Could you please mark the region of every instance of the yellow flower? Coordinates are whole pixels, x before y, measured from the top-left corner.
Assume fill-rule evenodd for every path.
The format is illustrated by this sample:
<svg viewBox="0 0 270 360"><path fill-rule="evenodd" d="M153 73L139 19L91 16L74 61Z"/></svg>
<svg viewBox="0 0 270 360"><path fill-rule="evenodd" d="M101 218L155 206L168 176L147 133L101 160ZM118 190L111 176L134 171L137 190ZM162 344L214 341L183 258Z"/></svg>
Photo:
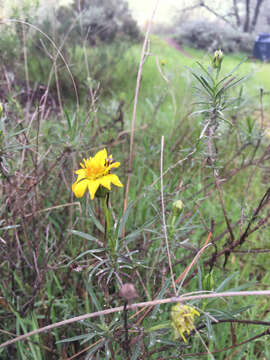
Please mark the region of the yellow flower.
<svg viewBox="0 0 270 360"><path fill-rule="evenodd" d="M165 59L162 59L161 61L161 65L164 66L165 66L166 63Z"/></svg>
<svg viewBox="0 0 270 360"><path fill-rule="evenodd" d="M174 338L176 339L180 337L181 336L184 341L187 342L187 341L184 335L185 331L188 335L194 328L194 321L195 315L200 317L200 313L194 308L188 305L184 305L179 303L171 307L171 324L174 330Z"/></svg>
<svg viewBox="0 0 270 360"><path fill-rule="evenodd" d="M105 187L106 189L111 190L111 183L117 186L122 187L123 185L120 181L117 175L109 173L112 168L116 168L120 166L120 162L114 162L111 155L108 157L106 149L103 149L96 154L93 158L83 159L83 163L80 162L81 168L74 173L78 175L77 180L72 184L72 189L76 197L80 198L84 196L87 186L90 194L91 200L93 200L97 190L98 190L99 186Z"/></svg>

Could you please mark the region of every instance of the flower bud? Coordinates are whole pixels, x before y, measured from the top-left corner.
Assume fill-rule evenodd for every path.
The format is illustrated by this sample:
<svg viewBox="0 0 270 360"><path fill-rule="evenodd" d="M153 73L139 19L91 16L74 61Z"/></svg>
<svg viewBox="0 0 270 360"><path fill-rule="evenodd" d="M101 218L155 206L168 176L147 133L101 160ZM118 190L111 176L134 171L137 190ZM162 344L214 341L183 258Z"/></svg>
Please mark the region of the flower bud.
<svg viewBox="0 0 270 360"><path fill-rule="evenodd" d="M213 273L212 271L208 273L204 276L202 283L203 287L203 290L210 291L212 291L214 287L214 280Z"/></svg>
<svg viewBox="0 0 270 360"><path fill-rule="evenodd" d="M172 210L173 216L177 217L181 214L183 207L183 202L181 200L177 200L173 202L172 206Z"/></svg>
<svg viewBox="0 0 270 360"><path fill-rule="evenodd" d="M223 58L223 52L220 50L216 50L214 54L213 61L212 59L212 64L213 68L218 69L220 69Z"/></svg>
<svg viewBox="0 0 270 360"><path fill-rule="evenodd" d="M109 192L109 190L102 186L99 186L95 194L96 197L99 198L106 198L106 197Z"/></svg>
<svg viewBox="0 0 270 360"><path fill-rule="evenodd" d="M0 119L2 117L3 113L3 105L4 104L0 103Z"/></svg>
<svg viewBox="0 0 270 360"><path fill-rule="evenodd" d="M166 63L165 59L162 59L161 61L161 65L164 66L165 66Z"/></svg>

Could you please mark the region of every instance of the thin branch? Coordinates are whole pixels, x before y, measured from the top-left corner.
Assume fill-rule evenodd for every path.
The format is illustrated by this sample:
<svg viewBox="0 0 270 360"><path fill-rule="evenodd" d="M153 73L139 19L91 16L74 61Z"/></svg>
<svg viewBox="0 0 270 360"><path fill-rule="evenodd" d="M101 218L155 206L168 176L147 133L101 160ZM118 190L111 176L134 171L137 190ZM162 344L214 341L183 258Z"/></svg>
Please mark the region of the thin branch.
<svg viewBox="0 0 270 360"><path fill-rule="evenodd" d="M44 213L42 212L47 212L52 210L59 209L61 208L75 205L78 206L80 213L82 213L81 203L77 201L78 202L74 202L58 205L54 206L44 209L39 210L35 212L24 215L25 218L33 216L37 214Z"/></svg>
<svg viewBox="0 0 270 360"><path fill-rule="evenodd" d="M178 292L179 293L186 278L188 274L191 269L198 261L201 256L204 252L204 251L211 243L209 244L212 234L212 231L210 231L206 240L203 246L198 252L191 262L185 269L175 282L175 283L179 283L177 282L181 281L181 283L179 287Z"/></svg>
<svg viewBox="0 0 270 360"><path fill-rule="evenodd" d="M177 295L177 292L174 278L174 274L172 265L170 252L168 239L165 215L164 197L163 186L163 162L164 142L164 136L162 136L161 139L161 149L160 168L160 174L161 194L161 201L162 215L162 219L164 235L165 239L169 265L171 277L172 285L174 290L174 294Z"/></svg>
<svg viewBox="0 0 270 360"><path fill-rule="evenodd" d="M240 18L237 4L237 0L233 0L233 4L234 14L236 19L236 23L239 28L241 24L241 22Z"/></svg>
<svg viewBox="0 0 270 360"><path fill-rule="evenodd" d="M222 349L214 350L211 351L211 354L219 353L233 349L236 347L242 346L248 343L266 335L270 335L270 328L268 328L268 329L238 344L234 344L230 346L226 347ZM209 354L208 352L204 352L202 353L195 353L181 354L181 358L185 358L186 357L190 358L196 356L209 356ZM163 347L153 351L149 354L150 356L158 352L158 353L166 351L169 349L169 346L163 346ZM175 359L175 357L166 357L166 360L171 359ZM162 359L164 358L159 358Z"/></svg>
<svg viewBox="0 0 270 360"><path fill-rule="evenodd" d="M204 1L201 1L201 7L203 7L211 13L215 15L218 19L219 18L234 28L235 28L234 24L233 24L229 21L223 16L220 14L219 14L214 10L204 3Z"/></svg>
<svg viewBox="0 0 270 360"><path fill-rule="evenodd" d="M213 172L213 175L217 190L221 206L226 223L228 230L230 234L231 242L235 241L234 240L234 234L228 217L224 202L223 200L222 191L220 184L220 179L219 175L218 170L215 169L214 165L215 163L212 145L212 143L214 135L214 125L212 124L209 128L207 145L208 144L209 157L211 164ZM214 116L215 116L213 113L213 119L211 119L211 122L213 122Z"/></svg>
<svg viewBox="0 0 270 360"><path fill-rule="evenodd" d="M245 21L243 29L244 32L249 32L250 15L250 0L245 0L246 10Z"/></svg>
<svg viewBox="0 0 270 360"><path fill-rule="evenodd" d="M268 329L246 340L238 344L234 344L225 348L217 350L213 350L212 349L211 354L223 352L246 344L257 339L266 335L270 335L270 328L268 328ZM195 353L189 354L188 357L195 356L199 356L210 355L206 352L202 353ZM183 355L181 355L185 357L188 355Z"/></svg>
<svg viewBox="0 0 270 360"><path fill-rule="evenodd" d="M251 320L232 319L219 319L218 322L214 321L211 322L212 325L214 325L222 323L226 323L230 322L231 323L235 323L251 325L261 325L270 327L270 323L269 321ZM208 326L206 324L202 324L202 325L197 326L197 330L198 330L202 329Z"/></svg>
<svg viewBox="0 0 270 360"><path fill-rule="evenodd" d="M262 4L264 0L257 0L256 6L254 11L254 15L252 20L250 29L250 33L254 31L257 23L260 10Z"/></svg>
<svg viewBox="0 0 270 360"><path fill-rule="evenodd" d="M147 28L144 41L143 48L142 47L140 62L137 76L137 80L134 100L134 104L131 125L130 148L129 160L128 173L128 177L126 185L125 197L124 201L123 212L124 214L128 205L128 201L129 191L131 179L133 161L134 151L134 142L135 124L137 108L138 99L141 80L142 71L143 65L145 58L146 50L150 33L151 28L154 16L156 12L158 6L159 0L156 0L156 3L149 22ZM123 237L126 230L123 230Z"/></svg>
<svg viewBox="0 0 270 360"><path fill-rule="evenodd" d="M124 327L125 337L124 346L126 354L126 359L129 360L130 358L130 346L129 342L128 325L128 313L127 308L128 302L129 301L125 300L123 312L124 322Z"/></svg>

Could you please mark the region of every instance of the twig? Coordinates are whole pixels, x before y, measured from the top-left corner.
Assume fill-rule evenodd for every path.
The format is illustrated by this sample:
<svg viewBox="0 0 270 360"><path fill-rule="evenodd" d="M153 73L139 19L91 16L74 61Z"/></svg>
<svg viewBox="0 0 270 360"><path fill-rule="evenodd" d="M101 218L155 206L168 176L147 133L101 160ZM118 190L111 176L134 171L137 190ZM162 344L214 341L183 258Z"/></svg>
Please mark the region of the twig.
<svg viewBox="0 0 270 360"><path fill-rule="evenodd" d="M174 109L174 115L176 115L177 109L177 105L175 95L171 85L170 80L166 77L161 68L159 62L158 56L155 55L155 59L157 68L161 76L167 84L169 89L170 95L171 95Z"/></svg>
<svg viewBox="0 0 270 360"><path fill-rule="evenodd" d="M264 115L263 102L263 98L264 92L263 94L263 89L260 89L260 125L259 136L257 142L255 146L251 157L251 161L253 161L255 157L261 143L263 131L264 121ZM254 171L252 171L247 181L247 185L245 191L244 189L244 194L250 193L249 192L249 190L251 186L252 181L256 173L256 167L258 167L260 163L261 159L260 157L255 163L255 167Z"/></svg>
<svg viewBox="0 0 270 360"><path fill-rule="evenodd" d="M214 350L211 351L211 354L219 353L222 352L244 345L261 337L266 335L270 335L270 328L268 328L268 329L259 334L244 341L238 344L236 344L226 347L222 349ZM186 357L190 358L196 356L209 356L209 354L208 352L204 352L202 353L195 353L181 354L181 358L185 358ZM149 353L150 356L156 353L157 352L167 351L169 348L168 346L163 346L163 347L153 351ZM175 357L166 357L166 360L171 359L175 360ZM159 358L162 359L164 358Z"/></svg>
<svg viewBox="0 0 270 360"><path fill-rule="evenodd" d="M234 240L234 236L233 232L227 213L223 199L222 192L220 184L220 180L218 172L219 171L214 168L214 156L212 147L212 143L214 135L214 126L212 123L209 128L208 139L207 143L208 143L209 158L210 160L213 172L214 179L216 186L219 198L223 213L229 233L230 233L231 241L232 243ZM213 119L211 119L211 123L213 122L215 114L213 114Z"/></svg>
<svg viewBox="0 0 270 360"><path fill-rule="evenodd" d="M228 24L233 28L235 29L236 28L234 24L229 21L223 16L220 14L219 14L214 10L204 3L204 1L201 1L200 3L201 7L203 7L211 13L215 15L218 19L219 18Z"/></svg>
<svg viewBox="0 0 270 360"><path fill-rule="evenodd" d="M181 283L179 287L178 292L179 293L185 280L187 275L191 269L198 261L200 257L203 253L204 251L211 243L209 244L212 234L212 232L210 231L206 240L203 246L198 252L194 258L191 262L185 269L175 282L175 283L179 283L177 282L181 281Z"/></svg>
<svg viewBox="0 0 270 360"><path fill-rule="evenodd" d="M141 52L141 56L138 70L136 87L134 100L134 104L131 125L130 148L129 160L128 173L128 177L126 185L125 197L124 201L123 212L124 214L126 210L128 205L128 200L130 184L131 180L132 168L134 152L134 142L135 124L138 98L139 92L143 65L145 58L146 49L153 20L156 11L158 6L159 0L156 0L155 6L148 24L145 36L143 47ZM124 237L125 233L125 229L123 229L122 237Z"/></svg>
<svg viewBox="0 0 270 360"><path fill-rule="evenodd" d="M270 335L270 328L268 328L268 329L238 344L234 344L225 348L217 350L213 350L212 349L211 354L223 352L246 344L257 339L266 335ZM195 356L209 355L209 353L205 352L203 353L195 353L189 354L188 357ZM186 357L187 355L181 355Z"/></svg>
<svg viewBox="0 0 270 360"><path fill-rule="evenodd" d="M38 214L45 212L47 212L52 210L59 209L61 208L75 205L78 206L80 213L82 213L81 204L81 203L77 201L78 202L73 202L59 205L51 207L44 209L39 210L33 213L26 214L24 217L26 218Z"/></svg>
<svg viewBox="0 0 270 360"><path fill-rule="evenodd" d="M226 323L230 322L231 323L235 323L251 325L261 325L270 327L270 321L251 320L232 319L219 319L218 322L214 321L211 322L212 326L213 325L221 323ZM206 324L202 324L202 325L197 326L197 330L200 330L208 326Z"/></svg>
<svg viewBox="0 0 270 360"><path fill-rule="evenodd" d="M63 360L71 360L79 356L85 352L89 350L101 342L102 342L102 339L99 339L99 340L89 346L88 346L82 350L70 357Z"/></svg>
<svg viewBox="0 0 270 360"><path fill-rule="evenodd" d="M125 341L124 346L126 353L127 360L131 359L130 358L129 354L130 354L129 338L128 333L128 315L127 317L128 312L127 308L128 302L129 301L125 300L123 312L124 322L124 323Z"/></svg>
<svg viewBox="0 0 270 360"><path fill-rule="evenodd" d="M26 81L27 95L27 101L29 101L30 87L29 75L28 66L28 58L27 53L26 38L25 29L23 25L24 24L20 24L22 25L22 29L23 45L24 64L25 76Z"/></svg>
<svg viewBox="0 0 270 360"><path fill-rule="evenodd" d="M168 260L170 271L172 284L174 291L175 295L177 295L177 292L175 283L173 270L172 265L170 252L168 239L165 215L164 199L163 184L163 162L164 142L164 136L162 136L161 139L161 148L160 167L160 173L161 193L161 200L162 218L163 228L166 245Z"/></svg>

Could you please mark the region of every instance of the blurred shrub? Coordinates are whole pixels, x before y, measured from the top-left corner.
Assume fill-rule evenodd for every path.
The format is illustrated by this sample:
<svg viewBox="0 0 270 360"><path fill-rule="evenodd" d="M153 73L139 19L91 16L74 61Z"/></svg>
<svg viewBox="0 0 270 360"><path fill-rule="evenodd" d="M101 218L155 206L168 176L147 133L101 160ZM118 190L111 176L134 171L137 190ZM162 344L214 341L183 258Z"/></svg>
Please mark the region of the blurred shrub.
<svg viewBox="0 0 270 360"><path fill-rule="evenodd" d="M251 53L253 48L254 38L251 34L243 33L234 29L228 25L218 22L212 22L205 20L191 20L187 23L185 23L175 29L175 39L180 45L184 44L189 45L198 49L204 49L210 51L220 48L227 53L232 52L244 52Z"/></svg>
<svg viewBox="0 0 270 360"><path fill-rule="evenodd" d="M123 0L113 0L109 1L105 0L88 0L82 1L74 0L70 6L62 6L56 11L57 25L57 30L58 34L65 34L72 29L71 34L71 38L73 42L77 42L77 40L82 38L89 41L90 44L95 45L97 41L110 43L114 40L116 36L120 37L124 40L135 40L139 38L140 33L136 22L132 17L129 10L127 2Z"/></svg>
<svg viewBox="0 0 270 360"><path fill-rule="evenodd" d="M89 85L94 91L98 89L98 92L104 94L109 93L115 89L121 80L116 77L120 75L116 69L119 63L124 57L125 53L131 44L128 42L123 42L116 38L111 44L97 44L92 47L87 45L84 49L80 43L71 47L68 45L63 48L62 52L68 64L80 96L89 96ZM34 55L28 65L29 75L31 80L40 84L47 84L50 72L53 68L53 58L46 56L46 52L52 51L52 46L46 43L46 49L41 47L35 50ZM65 66L59 57L57 60L57 81L59 82L62 96L67 97L73 97L74 91L70 75ZM134 73L136 76L136 66L133 64L125 64L125 72L121 75L126 76L126 71L129 71L130 76ZM52 76L50 83L50 88L54 93L56 90L56 77Z"/></svg>
<svg viewBox="0 0 270 360"><path fill-rule="evenodd" d="M154 22L151 29L152 29L151 32L159 36L171 36L174 32L175 31L175 27L172 22L168 23L162 23Z"/></svg>
<svg viewBox="0 0 270 360"><path fill-rule="evenodd" d="M28 76L32 88L38 85L45 85L49 84L50 90L56 93L56 81L60 84L61 95L73 97L74 91L70 76L63 61L59 55L60 50L69 66L81 95L88 95L89 82L97 88L100 82L103 91L110 91L115 79L114 67L122 60L127 49L141 37L137 24L131 15L126 1L122 0L89 0L81 1L75 0L69 5L56 8L47 6L46 11L37 8L37 16L33 17L29 16L29 9L24 7L14 8L10 17L19 20L24 19L41 31L16 21L2 27L2 35L0 40L1 50L0 56L2 72L11 71L14 79L14 86L18 85L23 88ZM51 43L42 32L52 39L56 46ZM27 60L23 51L24 43L27 54ZM25 32L25 38L23 38L22 28Z"/></svg>
<svg viewBox="0 0 270 360"><path fill-rule="evenodd" d="M0 63L6 65L6 70L10 70L13 66L17 59L16 56L16 50L20 45L20 40L16 34L16 32L11 29L7 27L2 25L1 27L0 46L1 49L0 54Z"/></svg>

